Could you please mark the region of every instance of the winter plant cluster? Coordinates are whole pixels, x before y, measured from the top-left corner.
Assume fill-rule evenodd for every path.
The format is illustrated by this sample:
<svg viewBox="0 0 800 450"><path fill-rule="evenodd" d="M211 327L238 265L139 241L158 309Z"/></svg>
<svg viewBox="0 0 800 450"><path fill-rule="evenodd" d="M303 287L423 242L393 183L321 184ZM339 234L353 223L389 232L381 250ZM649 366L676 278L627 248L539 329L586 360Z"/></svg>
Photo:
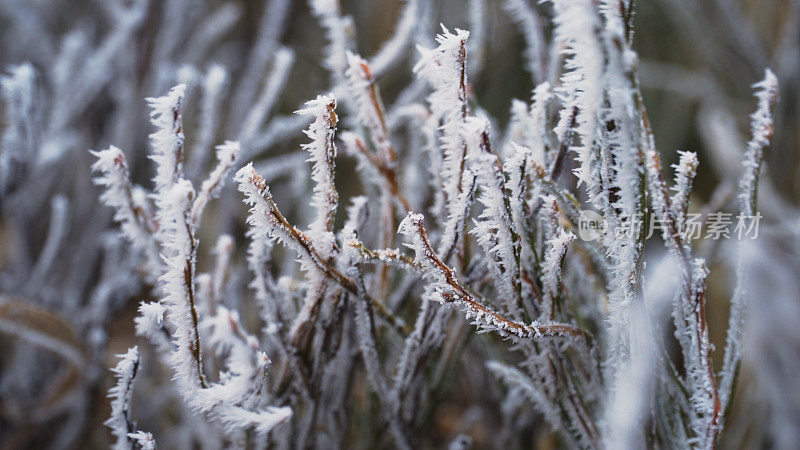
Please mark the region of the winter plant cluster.
<svg viewBox="0 0 800 450"><path fill-rule="evenodd" d="M507 127L479 106L469 79L486 68L486 0L469 1L468 31L443 25L436 35L432 4L423 0L404 0L394 34L370 58L357 53L357 28L336 0L310 0L307 5L326 41L322 59L329 85L322 93L306 92L306 101L293 116L276 114L282 92L291 86L296 53L280 44L281 29L293 2L269 0L245 65L234 75L221 63L202 67L208 53L243 13L234 1L199 14L186 14L188 1L163 1L161 23L146 22L151 1L104 1L111 31L96 44L78 29L61 40L45 73L28 63L8 68L1 81L5 108L0 155L0 212L20 227L32 226L47 202L51 205L44 244L22 243L14 268L0 273L0 330L48 353L18 353L2 371L20 377L40 366L58 376L38 413L43 421L69 410L77 422L48 437L69 446L89 416L88 391L103 386L112 329L135 323L135 335L113 370L106 424L115 449L170 447L345 448L353 445L419 448L439 402L453 383L493 387L486 397L498 425L484 444L495 447L516 440L528 428L552 431L565 448L715 448L726 431L741 364L751 293L748 242L738 242L728 320L705 313L711 265L707 254L681 234L692 204L699 157L683 151L666 176L642 95L637 54L633 49L635 14L632 0L552 0L544 6L520 0L502 2L524 37L524 65L535 86L528 99L512 101ZM738 185L727 207L742 215L757 216L759 178L772 135L779 81L768 68L753 86L755 100ZM80 205L59 194L53 166L65 167L77 147L91 168L103 207L81 197ZM104 110L88 104L102 97L113 103L102 150L75 125ZM123 53L137 47L137 32L156 25L148 72L134 75ZM598 241L576 238L582 210L600 213L608 230ZM379 85L383 77L406 69L406 59L414 63L406 86L386 104ZM668 226L651 240L646 225L636 233L622 233L631 217L654 217ZM477 437L464 426L438 444L467 449ZM710 327L727 330L719 364L714 364ZM297 137L299 149L262 159L272 146ZM135 314L111 323L129 301L137 304ZM68 226L83 228L84 241L66 240ZM89 190L87 175L71 188ZM149 112L149 128L133 126ZM42 26L20 14L26 27Z"/></svg>

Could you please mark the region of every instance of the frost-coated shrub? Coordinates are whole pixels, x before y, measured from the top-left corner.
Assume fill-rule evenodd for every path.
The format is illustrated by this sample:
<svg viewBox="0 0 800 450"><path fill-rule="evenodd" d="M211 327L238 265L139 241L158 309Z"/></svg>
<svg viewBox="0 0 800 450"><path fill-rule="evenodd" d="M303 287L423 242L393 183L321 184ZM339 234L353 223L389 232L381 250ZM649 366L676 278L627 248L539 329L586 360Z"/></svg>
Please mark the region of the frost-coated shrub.
<svg viewBox="0 0 800 450"><path fill-rule="evenodd" d="M110 26L98 42L80 29L59 37L58 49L41 44L53 59L11 66L1 80L5 105L0 164L0 211L17 247L0 274L0 331L19 348L3 361L2 393L45 385L53 391L40 401L10 396L9 409L37 403L35 423L54 425L46 438L7 435L31 446L45 439L57 448L89 443L85 430L107 426L113 448L201 448L531 447L531 438L569 448L710 448L745 441L734 424L736 403L764 404L736 392L749 351L758 377L772 375L765 388L782 386L798 364L795 357L756 355L771 334L759 312L766 279L797 280L797 211L789 208L758 237L760 187L767 182L767 202L781 202L763 168L780 117L778 77L762 64L760 81L753 78L749 141L722 119L707 119L714 140L739 144L738 165L703 206L694 190L707 159L692 151L679 151L667 177L643 95L642 66L636 51L634 2L625 0L470 1L462 18L424 0L401 1L394 30L369 58L359 54L361 28L336 0L267 1L250 48L231 48L225 39L249 7L237 2L210 2L197 9L187 1L112 1L98 12ZM524 51L514 57L533 83L528 100L510 100L507 124L482 107L471 79L493 72L489 16L504 11L518 28ZM325 47L313 56L325 71L326 88L316 93L294 77L304 53L279 44L289 17L306 12L314 18L313 35ZM772 406L773 423L759 424L760 441L789 446L799 411ZM8 0L3 6L20 24L11 37L37 30L60 8L27 7ZM726 213L737 227L721 242L697 241L691 230L712 229ZM723 315L708 308L716 272L731 280ZM55 177L74 155L83 166L58 186ZM784 262L767 277L754 269L774 253ZM303 99L295 114L279 114L288 91ZM775 229L790 230L790 250L774 251ZM98 422L92 393L107 390L109 403ZM384 98L379 85L393 78L407 81ZM788 292L772 302L796 317ZM786 348L798 343L797 331L786 327ZM48 231L37 223L49 200ZM87 184L90 177L100 189L98 206ZM463 28L433 27L439 20L469 25ZM587 217L595 217L602 229L587 229ZM738 18L741 10L711 3ZM147 55L143 63L127 59L138 51ZM47 237L41 245L26 241L35 234ZM26 423L14 410L8 422ZM231 53L244 58L232 70ZM100 134L84 124L102 122Z"/></svg>

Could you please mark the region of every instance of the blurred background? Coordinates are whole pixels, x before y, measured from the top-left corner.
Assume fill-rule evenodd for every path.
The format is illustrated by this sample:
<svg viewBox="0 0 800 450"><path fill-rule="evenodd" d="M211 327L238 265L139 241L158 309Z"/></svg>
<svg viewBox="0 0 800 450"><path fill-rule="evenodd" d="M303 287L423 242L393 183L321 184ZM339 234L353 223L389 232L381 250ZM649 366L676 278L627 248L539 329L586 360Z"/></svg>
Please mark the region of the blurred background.
<svg viewBox="0 0 800 450"><path fill-rule="evenodd" d="M95 0L0 0L0 66L5 94L26 75L17 71L26 62L33 70L33 98L6 99L0 133L9 133L18 116L32 117L19 129L34 152L4 144L0 149L10 163L0 186L0 395L0 448L104 447L111 441L103 422L108 415L107 391L115 355L140 341L133 335L136 306L149 292L137 277L120 274L133 267L123 241L112 230L110 209L99 205L90 167L94 159L87 150L117 145L127 153L134 181L146 185L152 173L146 156L151 129L145 97L160 96L179 81L189 81L189 93L200 88L204 74L214 62L225 67L230 79L222 116L210 132L213 143L237 137L253 89L240 88L267 65L258 66L258 44L268 28L272 41L295 51L294 66L270 113L270 120L246 151L246 158L266 165L298 152L303 125L290 117L302 103L329 89L330 74L322 65L325 36L305 1L149 1L137 17L119 12L135 2ZM759 205L764 217L759 244L751 249L747 263L759 301L751 312L743 374L723 448L791 448L800 442L800 391L795 386L800 370L800 140L800 0L653 0L637 2L634 41L646 103L665 168L677 161L676 150L695 150L700 160L692 209L735 211L735 192L754 102L751 87L770 66L781 83L775 131L761 179ZM469 75L474 99L502 130L507 122L512 98L529 99L534 84L524 62L526 40L501 0L487 0L483 18L483 37L469 57L483 59L480 69ZM478 375L451 380L431 414L425 444L437 448L462 427L469 430L479 448L490 447L498 418L485 413L500 406L486 401L484 380ZM405 5L401 0L341 0L342 12L353 17L358 52L372 56L393 33ZM717 358L721 358L732 280L731 249L724 243L700 243L699 254L709 258L712 273L708 315ZM431 43L440 22L451 28L470 28L469 10L461 0L422 1L430 10L431 24L419 24L417 43ZM244 241L244 209L229 186L217 208L233 208L233 214L207 214L202 229L211 236L225 231ZM398 64L377 78L387 104L392 105L410 82L417 53L411 45ZM276 194L292 219L302 217L305 178L275 169ZM344 199L361 191L352 160L340 157L337 184ZM186 124L189 148L195 143L200 101L188 94ZM551 434L531 429L523 441L539 449L555 445ZM170 424L139 409L140 424L154 433ZM545 33L549 34L549 5L530 2L543 19ZM287 10L265 15L266 7L283 2ZM146 370L170 376L155 364Z"/></svg>

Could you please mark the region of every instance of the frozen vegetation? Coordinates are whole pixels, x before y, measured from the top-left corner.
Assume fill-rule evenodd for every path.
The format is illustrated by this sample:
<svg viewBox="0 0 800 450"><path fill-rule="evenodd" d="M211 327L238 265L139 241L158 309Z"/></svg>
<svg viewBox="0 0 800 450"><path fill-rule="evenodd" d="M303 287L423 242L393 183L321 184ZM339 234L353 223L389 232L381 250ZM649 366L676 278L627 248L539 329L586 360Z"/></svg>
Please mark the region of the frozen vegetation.
<svg viewBox="0 0 800 450"><path fill-rule="evenodd" d="M631 0L473 0L461 2L417 0L343 1L110 0L93 2L0 0L2 114L0 160L0 435L3 448L532 448L792 448L800 438L800 399L793 384L800 370L800 215L796 177L800 54L800 2L663 1L644 7ZM641 57L654 52L651 23L664 19L693 38L695 68ZM656 148L659 131L682 149ZM777 23L769 39L758 31L768 19ZM675 95L694 108L675 109ZM588 229L587 217L596 217L601 229ZM668 41L654 47L668 54Z"/></svg>

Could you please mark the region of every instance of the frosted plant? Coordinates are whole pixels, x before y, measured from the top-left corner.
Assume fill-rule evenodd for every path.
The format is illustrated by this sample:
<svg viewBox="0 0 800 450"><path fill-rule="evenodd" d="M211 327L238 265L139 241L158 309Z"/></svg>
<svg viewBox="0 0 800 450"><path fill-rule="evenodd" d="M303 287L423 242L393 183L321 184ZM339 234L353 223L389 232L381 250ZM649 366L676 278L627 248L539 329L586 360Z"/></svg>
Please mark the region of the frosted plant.
<svg viewBox="0 0 800 450"><path fill-rule="evenodd" d="M534 149L509 142L503 146L509 169L492 149L488 121L469 115L466 88L466 32L450 33L445 27L435 50L424 50L416 71L433 85L430 116L437 119L441 140L428 143L443 156L439 184L450 215L441 225L438 253L421 214L415 213L399 189L394 173L395 156L382 104L367 62L352 53L346 54L352 105L359 130L342 134L347 147L377 179L385 215L395 215L395 208L387 205L387 196L408 212L398 229L410 242L413 258L390 248L372 250L362 242L358 229L365 199L360 199L338 240L334 239L331 216L338 199L332 175L331 138L336 121L331 98L318 97L307 109L317 118L309 130L313 180L316 217L307 235L292 225L281 214L265 181L250 165L239 171L236 178L252 209L249 221L254 227L253 239L275 238L296 251L311 284L288 336L288 345L295 348L310 337L310 322L322 320L325 302L319 296L328 289L362 298L355 314L357 337L373 390L390 407L386 418L398 445L407 447L409 419L399 396L411 386L404 378L414 372L419 356L442 345L441 331L425 330L437 324L432 302L455 306L482 332L490 331L513 341L524 356L523 371L493 361L489 367L514 388L523 390L567 442L583 447L596 447L607 429L610 443L634 437L644 422L597 424L592 404L621 398L626 388L622 381L634 368L629 347L635 338L631 323L634 302L642 302L641 275L644 235L640 230L626 238L620 231L646 206L642 189L646 189L656 216L673 227L663 231L668 250L679 263L681 277L674 304L676 339L683 352L685 371L677 382L689 397L676 403L677 414L654 428L655 438L708 448L716 442L721 426L721 410L704 310L708 271L702 258L691 259L691 248L680 238L698 160L692 153L684 153L676 167L675 195L669 197L635 78L635 57L627 42L626 21L611 7L596 10L589 4L556 5L557 38L570 49L558 98L562 110L555 130L557 149L542 122L547 122L548 85L536 88L533 107L514 106L518 131L509 133ZM575 323L575 310L567 307L563 270L574 235L567 229L578 225L578 199L556 183L573 140L580 142L578 179L585 182L589 201L603 211L609 230L599 243L579 241L579 251L587 254L598 276L609 281L608 329L598 339ZM402 327L366 290L362 272L353 266L360 261L394 267L427 280L422 299L424 303L398 362L397 376L390 394L376 347L370 309L380 312L386 322ZM455 269L446 262L454 255L464 258L464 233L476 188L483 208L472 231L483 254L468 264L463 259ZM468 286L475 283L487 290L481 274L490 275L498 304L494 307ZM673 377L657 372L663 390L675 392ZM684 421L689 433L674 435L672 420ZM344 259L334 263L332 250L344 246ZM598 393L604 383L611 383L605 396ZM636 352L638 359L659 347ZM307 385L298 389L313 397ZM383 247L393 241L382 236ZM668 371L671 361L658 366ZM597 60L602 51L609 59Z"/></svg>
<svg viewBox="0 0 800 450"><path fill-rule="evenodd" d="M797 367L792 287L800 269L799 213L785 187L795 159L786 130L796 117L797 7L784 0L772 12L744 10L733 2L664 2L662 14L675 22L674 32L694 37L688 52L677 39L660 39L682 51L652 51L651 6L627 0L592 0L430 2L419 0L269 2L265 3L108 0L91 11L70 2L0 1L3 106L0 146L0 360L1 440L27 447L109 444L119 448L247 448L523 448L534 442L561 448L705 448L795 443L798 412L787 383ZM729 239L696 239L693 226L711 231L725 215L762 218L759 240L727 241L754 230L738 224ZM737 121L745 116L733 91L748 86L770 64L757 85L749 139L741 137ZM693 70L650 59L684 53ZM132 345L112 371L106 370L110 356ZM764 23L777 24L769 33L753 32Z"/></svg>
<svg viewBox="0 0 800 450"><path fill-rule="evenodd" d="M0 153L0 211L3 233L10 232L15 237L2 239L3 255L0 265L0 296L8 309L2 319L16 345L4 346L3 356L21 354L4 367L3 402L17 412L2 416L13 424L3 430L0 440L15 439L23 446L49 445L66 449L79 439L108 441L107 431L89 425L96 423L94 405L111 381L106 369L106 354L113 350L120 329L114 319L134 297L147 296L136 324L165 356L171 352L172 325L162 304L153 301L150 291L165 268L160 252L159 223L149 192L139 185L143 158L138 151L126 156L114 146L96 153L97 182L104 188L103 201L113 207L114 220L120 223L121 234L108 227L110 209L96 209L97 197L85 183L90 165L86 148L103 148L110 141L128 149L145 147L146 102L142 98L163 92L170 82L187 79L186 93L194 93L195 64L209 67L204 85L202 114L194 115L195 104L188 105L191 125L197 116L203 116L200 136L189 136L187 173L194 179L206 168L208 156L224 126L224 113L232 102L225 97L226 86L248 77L213 63L216 46L230 38L229 32L242 11L230 2L216 9L194 8L192 14L184 14L187 4L179 0L163 3L173 13L160 18L161 9L146 1L113 1L103 3L88 16L74 5L1 2L0 11L3 20L19 24L0 32L3 50L2 100L3 106ZM259 111L249 152L250 158L287 137L273 132L272 108L291 64L286 64L270 78L266 107L250 108L262 97L248 91L236 106ZM208 200L222 194L218 188L227 179L239 147L222 145L218 167L199 191L195 210L198 222ZM155 137L165 148L180 149L164 155L164 182L181 166L184 143L179 133L167 132ZM163 122L175 125L170 99L158 113ZM162 435L165 446L171 446L188 434L182 431ZM275 2L270 18L281 22L287 2ZM142 393L149 395L157 384L145 373ZM46 433L17 433L30 427L50 430ZM277 42L276 30L269 25L266 34ZM261 73L257 72L254 91L261 89ZM147 436L137 434L141 446L147 447ZM288 125L289 130L305 126L296 122ZM146 65L135 56L148 54ZM273 50L258 49L270 59ZM28 33L38 36L37 43L28 39ZM147 17L148 32L141 28ZM177 415L192 418L185 410Z"/></svg>
<svg viewBox="0 0 800 450"><path fill-rule="evenodd" d="M93 153L98 159L92 166L94 170L103 174L95 179L95 183L106 188L100 199L115 210L114 220L121 224L121 229L126 238L135 246L146 255L147 267L147 273L152 277L151 281L155 281L156 274L160 271L161 263L157 243L154 237L157 227L154 215L147 200L144 189L139 186L132 185L129 179L129 172L124 153L119 148L112 146L105 150Z"/></svg>
<svg viewBox="0 0 800 450"><path fill-rule="evenodd" d="M184 138L182 116L184 85L177 85L164 97L148 99L152 109L151 118L156 130L151 136L156 172L154 180L155 189L151 196L155 201L158 230L140 230L135 227L136 217L128 199L130 190L122 153L115 148L95 153L101 161L94 167L104 173L99 182L108 188L104 196L106 203L117 209L116 218L133 233L152 234L144 237L140 235L132 238L157 241L163 258L163 265L151 269L157 272L163 297L159 304L143 303L141 309L142 317L137 327L140 334L153 338L158 347L168 352L164 357L173 368L179 390L189 409L207 414L231 431L252 427L260 433L267 433L291 416L291 408L259 408L259 402L251 400L261 388L269 360L258 348L258 341L242 333L236 314L223 307L217 308L216 314L201 321L198 315L199 295L197 276L198 229L203 211L210 199L217 195L239 152L239 144L231 141L217 147L219 163L202 184L200 192L196 194L191 182L183 177L183 162ZM200 327L211 328L210 346L225 354L229 353L225 363L228 371L222 374L218 383L211 382L205 374L200 336ZM162 332L171 336L172 346L163 342ZM226 263L220 262L217 269L224 272ZM224 277L220 274L215 278L218 284ZM222 247L218 252L224 258L225 251Z"/></svg>
<svg viewBox="0 0 800 450"><path fill-rule="evenodd" d="M437 36L438 48L427 50L421 49L421 57L414 70L434 87L434 92L427 98L431 108L431 120L438 125L441 120L441 150L443 165L441 173L442 187L448 207L447 211L450 216L456 216L461 209L457 200L464 190L463 175L463 162L467 155L467 148L460 130L464 125L468 111L466 87L466 42L470 33L463 30L456 30L456 34L451 33L442 25L443 33Z"/></svg>
<svg viewBox="0 0 800 450"><path fill-rule="evenodd" d="M744 173L739 186L740 214L753 217L759 213L756 207L758 179L764 157L764 148L768 145L774 131L772 112L777 101L778 89L778 82L773 73L767 68L764 80L754 85L758 102L757 110L751 115L751 130L752 136L747 146L744 164ZM744 330L744 315L748 277L743 265L744 261L740 261L737 266L737 284L733 294L725 352L725 357L720 384L720 407L724 410L729 405L735 385L741 353L742 338ZM739 249L740 259L744 259L743 249Z"/></svg>
<svg viewBox="0 0 800 450"><path fill-rule="evenodd" d="M679 152L680 156L679 162L672 166L675 171L675 177L672 189L674 193L672 197L671 202L676 211L677 229L684 229L686 224L686 214L688 213L689 197L692 188L692 184L697 172L698 162L697 155L692 152Z"/></svg>
<svg viewBox="0 0 800 450"><path fill-rule="evenodd" d="M240 146L238 142L232 141L227 141L223 144L218 146L216 154L218 161L217 165L203 182L191 209L191 219L195 226L199 225L204 210L210 200L219 196L221 190L225 180L232 170L240 152Z"/></svg>
<svg viewBox="0 0 800 450"><path fill-rule="evenodd" d="M338 120L335 112L336 100L329 96L320 96L313 101L306 103L306 107L296 113L314 116L314 121L305 132L312 141L302 146L310 155L309 160L313 165L311 177L315 185L313 198L311 203L317 212L314 220L309 227L309 236L320 249L322 258L328 259L332 257L334 248L333 223L338 205L338 194L334 186L335 160L337 151L334 142L334 130Z"/></svg>
<svg viewBox="0 0 800 450"><path fill-rule="evenodd" d="M114 446L116 450L130 449L134 441L143 449L155 449L155 443L151 434L136 429L135 423L131 420L131 402L134 384L140 363L140 358L137 347L131 347L126 354L118 355L121 359L117 366L112 370L117 378L117 384L109 390L109 395L112 399L111 408L111 416L104 424L109 427L117 440Z"/></svg>
<svg viewBox="0 0 800 450"><path fill-rule="evenodd" d="M576 153L579 165L575 172L580 182L586 183L589 194L593 197L597 195L597 168L592 156L599 129L599 111L602 100L602 59L603 51L600 40L597 36L600 26L598 13L590 1L567 1L553 0L554 11L555 41L566 47L565 72L561 79L562 87L559 92L565 107L561 109L560 119L555 131L561 140L565 140L567 129L574 120L574 129L580 143L572 148Z"/></svg>

